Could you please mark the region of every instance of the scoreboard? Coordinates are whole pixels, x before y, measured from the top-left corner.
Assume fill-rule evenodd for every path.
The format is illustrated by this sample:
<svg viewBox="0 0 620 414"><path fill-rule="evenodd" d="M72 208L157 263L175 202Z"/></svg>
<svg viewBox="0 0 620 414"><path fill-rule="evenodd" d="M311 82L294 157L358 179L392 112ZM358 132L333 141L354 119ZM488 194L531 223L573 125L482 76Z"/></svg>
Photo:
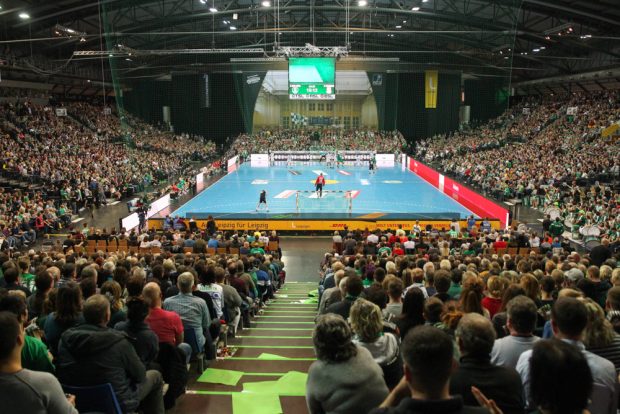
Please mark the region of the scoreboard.
<svg viewBox="0 0 620 414"><path fill-rule="evenodd" d="M336 94L335 87L335 58L316 57L305 57L301 58L289 58L289 98L296 100L312 99L313 100L330 100L335 99Z"/></svg>

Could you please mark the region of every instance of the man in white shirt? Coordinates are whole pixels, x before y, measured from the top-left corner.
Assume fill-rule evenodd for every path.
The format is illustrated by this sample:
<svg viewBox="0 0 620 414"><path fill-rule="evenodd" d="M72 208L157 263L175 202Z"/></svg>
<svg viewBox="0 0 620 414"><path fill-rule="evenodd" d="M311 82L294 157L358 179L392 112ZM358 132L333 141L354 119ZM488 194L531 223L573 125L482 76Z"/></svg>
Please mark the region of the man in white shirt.
<svg viewBox="0 0 620 414"><path fill-rule="evenodd" d="M590 397L590 404L587 409L592 413L603 414L616 414L618 402L618 380L615 369L614 364L608 360L585 350L582 340L583 333L588 323L588 312L584 304L576 298L562 297L553 306L551 316L551 324L555 338L573 345L579 349L585 357L591 370L593 381L593 391ZM522 379L526 402L531 408L530 377L530 359L533 351L529 350L520 355L516 368Z"/></svg>
<svg viewBox="0 0 620 414"><path fill-rule="evenodd" d="M507 309L507 321L506 326L511 335L498 339L496 339L491 353L491 362L494 364L515 369L520 356L524 352L531 349L540 338L533 335L537 319L537 309L533 300L526 296L521 295L514 298L508 302Z"/></svg>
<svg viewBox="0 0 620 414"><path fill-rule="evenodd" d="M367 242L369 243L376 244L374 245L378 244L379 240L379 238L377 234L375 233L370 233L367 238Z"/></svg>
<svg viewBox="0 0 620 414"><path fill-rule="evenodd" d="M413 254L415 251L415 243L412 238L413 237L409 236L408 239L403 245L406 254Z"/></svg>

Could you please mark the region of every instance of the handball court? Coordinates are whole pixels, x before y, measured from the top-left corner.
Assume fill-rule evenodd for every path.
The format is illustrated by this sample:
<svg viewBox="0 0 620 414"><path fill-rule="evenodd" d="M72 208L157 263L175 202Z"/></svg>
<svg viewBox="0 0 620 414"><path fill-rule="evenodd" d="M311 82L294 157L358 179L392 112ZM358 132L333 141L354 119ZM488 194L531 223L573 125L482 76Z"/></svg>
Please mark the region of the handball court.
<svg viewBox="0 0 620 414"><path fill-rule="evenodd" d="M181 216L187 218L204 219L211 215L217 219L284 219L293 217L297 219L360 219L381 217L387 219L462 219L472 214L469 210L431 186L415 174L397 167L391 168L380 168L373 174L365 167L342 166L335 168L319 165L276 166L265 168L253 168L248 164L242 164L238 170L228 174L173 212L172 216ZM315 179L322 172L326 180L323 198L319 200L313 192ZM263 205L256 211L261 190L267 190L268 212ZM297 191L306 191L301 208L297 211ZM348 203L342 201L342 197L351 197L352 209L348 212ZM337 197L329 191L341 191Z"/></svg>

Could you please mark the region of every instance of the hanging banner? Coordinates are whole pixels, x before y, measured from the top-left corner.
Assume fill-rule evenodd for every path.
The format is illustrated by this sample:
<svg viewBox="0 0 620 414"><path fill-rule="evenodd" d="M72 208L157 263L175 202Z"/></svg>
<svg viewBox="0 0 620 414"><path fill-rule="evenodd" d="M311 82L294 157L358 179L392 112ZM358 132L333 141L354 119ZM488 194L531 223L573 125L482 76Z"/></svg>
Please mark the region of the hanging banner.
<svg viewBox="0 0 620 414"><path fill-rule="evenodd" d="M430 70L425 72L425 108L433 108L433 109L437 107L438 76L438 71Z"/></svg>

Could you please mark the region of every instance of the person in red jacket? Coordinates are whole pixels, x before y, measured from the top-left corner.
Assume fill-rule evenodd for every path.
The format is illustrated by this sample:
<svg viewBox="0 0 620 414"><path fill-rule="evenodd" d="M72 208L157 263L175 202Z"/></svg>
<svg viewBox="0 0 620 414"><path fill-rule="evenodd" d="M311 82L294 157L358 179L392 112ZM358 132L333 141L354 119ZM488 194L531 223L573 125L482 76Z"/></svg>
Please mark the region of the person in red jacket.
<svg viewBox="0 0 620 414"><path fill-rule="evenodd" d="M322 196L322 191L323 187L325 184L325 179L322 173L320 173L315 182L316 193L317 192L319 196L320 199Z"/></svg>

